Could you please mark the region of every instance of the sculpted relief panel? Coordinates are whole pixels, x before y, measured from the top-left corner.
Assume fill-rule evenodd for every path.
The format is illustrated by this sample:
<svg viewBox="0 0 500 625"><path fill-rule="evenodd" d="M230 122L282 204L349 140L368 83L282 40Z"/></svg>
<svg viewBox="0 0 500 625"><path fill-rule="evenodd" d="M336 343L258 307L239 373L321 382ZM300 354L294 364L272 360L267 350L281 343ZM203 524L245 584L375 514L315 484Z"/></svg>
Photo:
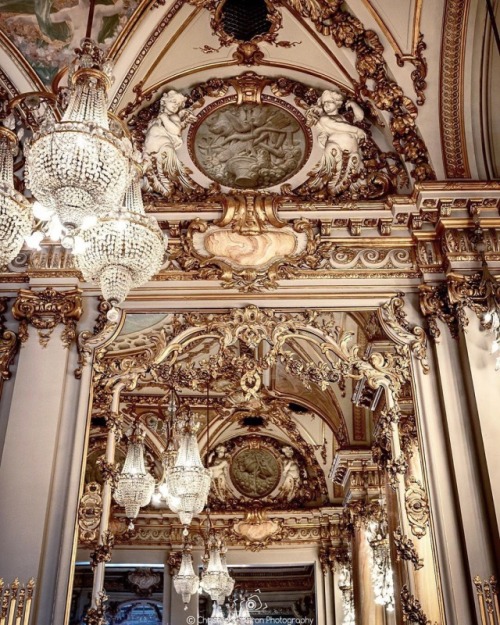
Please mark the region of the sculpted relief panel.
<svg viewBox="0 0 500 625"><path fill-rule="evenodd" d="M304 120L300 119L297 111L283 103L279 106L272 102L235 104L234 98L226 98L216 103L218 107L209 111L197 126L193 126L190 135L190 149L194 160L202 171L210 178L221 185L242 189L254 189L271 187L284 182L299 170L307 157L310 147Z"/></svg>

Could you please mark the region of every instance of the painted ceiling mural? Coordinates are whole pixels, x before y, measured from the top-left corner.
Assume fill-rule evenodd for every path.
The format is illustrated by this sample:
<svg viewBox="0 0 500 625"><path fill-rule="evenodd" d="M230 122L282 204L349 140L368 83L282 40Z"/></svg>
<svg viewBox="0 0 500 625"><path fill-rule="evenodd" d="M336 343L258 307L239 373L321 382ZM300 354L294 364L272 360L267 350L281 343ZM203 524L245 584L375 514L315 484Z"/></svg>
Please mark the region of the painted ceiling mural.
<svg viewBox="0 0 500 625"><path fill-rule="evenodd" d="M90 4L89 0L0 0L0 29L29 62L43 83L49 85L59 70L70 62L74 54L74 50L85 36ZM93 22L92 35L104 48L109 48L123 28L139 3L138 0L105 0L96 3Z"/></svg>

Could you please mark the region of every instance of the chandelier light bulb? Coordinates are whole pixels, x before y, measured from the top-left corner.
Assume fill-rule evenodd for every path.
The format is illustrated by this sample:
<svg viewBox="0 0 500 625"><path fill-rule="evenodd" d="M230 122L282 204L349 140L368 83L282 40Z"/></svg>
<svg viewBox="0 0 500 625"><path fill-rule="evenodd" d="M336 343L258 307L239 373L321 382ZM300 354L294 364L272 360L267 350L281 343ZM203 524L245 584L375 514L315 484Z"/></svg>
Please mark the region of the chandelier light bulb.
<svg viewBox="0 0 500 625"><path fill-rule="evenodd" d="M49 221L55 214L53 210L48 208L44 206L39 202L35 201L32 205L33 214L35 218L41 221Z"/></svg>
<svg viewBox="0 0 500 625"><path fill-rule="evenodd" d="M14 151L17 146L17 136L9 129L0 126L0 267L5 266L14 259L20 251L25 239L32 233L33 219L31 206L24 196L16 191L14 185L13 162Z"/></svg>

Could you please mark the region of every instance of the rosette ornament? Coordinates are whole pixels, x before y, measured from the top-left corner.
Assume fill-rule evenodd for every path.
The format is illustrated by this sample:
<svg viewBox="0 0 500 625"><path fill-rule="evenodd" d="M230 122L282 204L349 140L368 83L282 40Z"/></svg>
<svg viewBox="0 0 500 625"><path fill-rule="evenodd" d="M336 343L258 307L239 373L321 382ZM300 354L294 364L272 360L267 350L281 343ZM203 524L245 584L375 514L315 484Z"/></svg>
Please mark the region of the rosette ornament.
<svg viewBox="0 0 500 625"><path fill-rule="evenodd" d="M178 574L173 577L174 586L177 593L180 594L186 610L192 595L198 593L199 583L199 577L195 574L193 566L192 555L188 549L183 549L182 558L180 568Z"/></svg>
<svg viewBox="0 0 500 625"><path fill-rule="evenodd" d="M13 156L17 143L17 137L13 132L4 127L0 127L0 267L4 266L13 260L21 249L25 238L30 235L33 223L33 218L30 203L19 193L15 189L13 171Z"/></svg>
<svg viewBox="0 0 500 625"><path fill-rule="evenodd" d="M182 524L186 527L191 523L193 516L201 513L206 504L210 487L210 471L203 467L198 447L195 428L192 423L188 423L180 435L179 448L174 466L168 468L166 479L168 494L167 502L172 511L177 513Z"/></svg>
<svg viewBox="0 0 500 625"><path fill-rule="evenodd" d="M149 504L155 489L155 481L152 475L146 470L144 460L144 449L143 436L139 434L134 434L129 441L126 458L121 472L118 479L117 486L114 493L114 498L117 504L125 508L126 515L130 521L130 529L134 529L132 520L136 518L141 508Z"/></svg>
<svg viewBox="0 0 500 625"><path fill-rule="evenodd" d="M65 228L71 230L80 226L86 217L107 213L119 206L131 180L133 148L120 123L114 123L111 131L108 115L108 90L111 84L111 64L104 59L104 53L91 39L84 39L69 72L69 102L60 122L56 122L52 114L48 114L45 122L35 134L25 150L27 183L33 194L42 205L56 214Z"/></svg>
<svg viewBox="0 0 500 625"><path fill-rule="evenodd" d="M121 208L99 218L89 227L80 229L75 237L75 263L82 273L85 280L99 283L104 298L115 307L125 300L130 290L146 283L161 267L165 254L165 240L157 221L152 217L145 214L138 177L136 175L126 194ZM77 244L82 251L76 254Z"/></svg>

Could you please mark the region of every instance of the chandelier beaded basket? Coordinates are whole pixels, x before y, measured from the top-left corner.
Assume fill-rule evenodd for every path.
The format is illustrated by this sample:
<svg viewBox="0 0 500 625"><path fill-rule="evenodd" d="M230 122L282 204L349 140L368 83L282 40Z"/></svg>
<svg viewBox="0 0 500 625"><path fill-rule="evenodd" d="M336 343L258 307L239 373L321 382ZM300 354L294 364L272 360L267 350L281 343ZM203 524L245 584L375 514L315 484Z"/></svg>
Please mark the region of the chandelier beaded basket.
<svg viewBox="0 0 500 625"><path fill-rule="evenodd" d="M180 568L178 574L173 577L174 586L177 593L181 595L185 610L187 610L188 604L190 602L191 596L197 593L199 588L199 578L194 571L192 557L191 553L186 549L183 550Z"/></svg>
<svg viewBox="0 0 500 625"><path fill-rule="evenodd" d="M64 227L71 230L81 225L85 217L108 213L119 206L131 180L133 152L132 145L119 123L110 131L107 91L111 84L111 63L104 60L104 53L91 39L84 39L71 69L69 79L69 103L60 122L56 121L50 111L45 121L25 149L27 185L40 203L57 214Z"/></svg>
<svg viewBox="0 0 500 625"><path fill-rule="evenodd" d="M75 262L86 281L99 283L104 298L114 305L122 304L131 289L143 285L161 268L165 254L165 240L157 221L152 217L145 214L138 177L131 184L125 196L123 206L98 219L92 226L77 231L77 237L83 239L82 252L75 255Z"/></svg>
<svg viewBox="0 0 500 625"><path fill-rule="evenodd" d="M200 585L203 591L207 593L217 604L222 605L226 597L232 593L235 581L230 576L225 560L221 556L221 544L212 536L209 540L209 558L206 570L202 573Z"/></svg>
<svg viewBox="0 0 500 625"><path fill-rule="evenodd" d="M182 525L187 526L191 523L193 516L201 513L206 504L210 487L210 471L203 466L200 456L195 432L193 427L188 425L180 437L179 449L174 466L168 468L166 480L169 507L178 514Z"/></svg>
<svg viewBox="0 0 500 625"><path fill-rule="evenodd" d="M143 437L140 435L133 435L130 440L128 445L127 454L122 470L120 474L114 496L115 502L124 507L127 516L130 520L133 529L132 519L136 518L141 508L149 504L155 489L155 481L152 475L146 470L144 460L144 450Z"/></svg>
<svg viewBox="0 0 500 625"><path fill-rule="evenodd" d="M13 154L17 144L17 136L7 128L0 127L0 267L4 266L13 260L21 250L24 240L31 232L33 221L30 203L19 193L15 190L13 170Z"/></svg>

